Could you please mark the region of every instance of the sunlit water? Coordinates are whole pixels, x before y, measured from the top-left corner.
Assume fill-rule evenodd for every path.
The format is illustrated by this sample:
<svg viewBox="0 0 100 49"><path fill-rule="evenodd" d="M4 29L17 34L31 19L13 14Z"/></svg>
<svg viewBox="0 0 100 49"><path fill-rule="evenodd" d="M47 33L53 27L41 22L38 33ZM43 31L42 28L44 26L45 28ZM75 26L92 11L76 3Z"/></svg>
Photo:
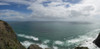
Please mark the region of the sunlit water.
<svg viewBox="0 0 100 49"><path fill-rule="evenodd" d="M89 47L89 49L99 49L92 43L93 41L97 36L100 31L100 24L88 23L81 23L65 22L8 22L13 28L16 33L19 40L22 44L23 45L27 48L30 44L37 44L41 47L44 48L48 48L48 47L52 49L72 49L77 46L80 46Z"/></svg>

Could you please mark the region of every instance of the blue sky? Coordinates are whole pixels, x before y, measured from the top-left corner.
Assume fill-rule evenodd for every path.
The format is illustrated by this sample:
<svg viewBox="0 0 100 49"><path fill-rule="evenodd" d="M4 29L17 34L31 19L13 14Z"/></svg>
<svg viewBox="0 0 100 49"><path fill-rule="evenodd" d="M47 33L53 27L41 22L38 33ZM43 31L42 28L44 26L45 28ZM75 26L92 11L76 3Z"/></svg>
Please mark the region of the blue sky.
<svg viewBox="0 0 100 49"><path fill-rule="evenodd" d="M12 21L90 21L92 20L99 21L99 12L100 8L99 10L99 5L98 5L100 1L92 0L0 0L0 18L1 20Z"/></svg>
<svg viewBox="0 0 100 49"><path fill-rule="evenodd" d="M12 5L0 5L0 10L4 10L9 9L7 10L12 10L24 13L31 13L32 11L27 9L28 6L26 5L22 5L18 4L10 3Z"/></svg>
<svg viewBox="0 0 100 49"><path fill-rule="evenodd" d="M8 2L4 1L0 1L0 3L9 3L9 5L0 5L0 10L6 10L4 9L14 10L20 12L27 13L31 13L32 11L27 9L27 8L29 5L20 4ZM64 2L68 2L74 4L76 4L82 0L61 0ZM46 7L47 6L49 6L47 5L53 1L47 0L49 1L44 1L39 4L41 4ZM68 7L70 5L65 5ZM27 0L27 1L28 1L29 0ZM33 1L33 3L34 3L34 2Z"/></svg>

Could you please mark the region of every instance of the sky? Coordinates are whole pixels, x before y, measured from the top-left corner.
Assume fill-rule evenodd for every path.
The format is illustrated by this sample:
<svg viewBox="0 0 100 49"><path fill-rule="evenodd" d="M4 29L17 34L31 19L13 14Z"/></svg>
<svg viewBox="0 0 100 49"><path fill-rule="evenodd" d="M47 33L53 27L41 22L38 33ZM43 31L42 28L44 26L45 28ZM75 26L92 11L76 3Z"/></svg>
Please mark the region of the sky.
<svg viewBox="0 0 100 49"><path fill-rule="evenodd" d="M100 7L99 2L100 4L100 0L0 0L0 18L1 20L10 21L87 21L94 22L98 21L99 23L100 19L99 21L100 17Z"/></svg>

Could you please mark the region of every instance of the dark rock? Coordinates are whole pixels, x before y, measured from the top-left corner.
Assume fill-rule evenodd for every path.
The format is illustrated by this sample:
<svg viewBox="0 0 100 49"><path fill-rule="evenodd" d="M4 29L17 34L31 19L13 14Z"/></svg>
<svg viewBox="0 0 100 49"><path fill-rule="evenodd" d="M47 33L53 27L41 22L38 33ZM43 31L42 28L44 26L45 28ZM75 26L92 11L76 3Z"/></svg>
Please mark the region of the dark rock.
<svg viewBox="0 0 100 49"><path fill-rule="evenodd" d="M74 49L88 49L88 47L77 47Z"/></svg>
<svg viewBox="0 0 100 49"><path fill-rule="evenodd" d="M100 48L100 32L98 36L93 42L94 44Z"/></svg>
<svg viewBox="0 0 100 49"><path fill-rule="evenodd" d="M48 49L50 48L46 48L44 49Z"/></svg>
<svg viewBox="0 0 100 49"><path fill-rule="evenodd" d="M0 21L0 49L25 49L25 47L23 47L17 39L15 32L13 30L9 24L1 20Z"/></svg>
<svg viewBox="0 0 100 49"><path fill-rule="evenodd" d="M33 44L29 46L28 49L43 49L37 45Z"/></svg>

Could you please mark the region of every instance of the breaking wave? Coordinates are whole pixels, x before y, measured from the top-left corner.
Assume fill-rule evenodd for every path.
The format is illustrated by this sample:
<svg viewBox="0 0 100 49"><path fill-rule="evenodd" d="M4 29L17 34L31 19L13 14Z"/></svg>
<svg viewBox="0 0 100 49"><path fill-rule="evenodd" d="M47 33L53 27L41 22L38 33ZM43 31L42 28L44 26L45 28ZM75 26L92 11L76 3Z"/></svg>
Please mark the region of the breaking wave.
<svg viewBox="0 0 100 49"><path fill-rule="evenodd" d="M68 43L79 44L76 46L83 47L88 47L90 49L100 49L100 48L97 47L93 42L96 38L98 35L100 31L100 29L95 29L97 30L94 30L85 34L85 35L80 36L77 38L73 38L75 39L68 40Z"/></svg>
<svg viewBox="0 0 100 49"><path fill-rule="evenodd" d="M37 44L32 42L28 41L24 41L20 43L27 48L32 44L33 44ZM40 45L38 46L44 49L49 47L48 46L44 44L40 44L37 43L38 44L36 45Z"/></svg>
<svg viewBox="0 0 100 49"><path fill-rule="evenodd" d="M53 41L53 46L52 44L53 49L60 49L59 46L63 46L68 47L70 48L67 49L73 49L69 47L69 46L74 45L74 46L78 46L82 47L80 46L84 47L88 47L90 49L99 49L94 43L93 45L93 40L96 39L96 38L100 31L100 29L95 29L97 30L94 30L85 34L86 35L80 35L76 38L70 39L71 40L61 41L59 40ZM49 43L53 40L45 39L41 41L44 41L40 44L41 43L37 43L30 41L27 40L20 43L26 47L26 48L32 44L36 44L43 48L48 48L49 47L48 44ZM41 40L37 37L27 35L23 34L16 34L20 37L27 38L28 39L32 39L36 41L37 41Z"/></svg>
<svg viewBox="0 0 100 49"><path fill-rule="evenodd" d="M32 36L27 35L23 34L16 34L20 37L27 38L28 39L32 39L36 41L39 41L39 38Z"/></svg>

